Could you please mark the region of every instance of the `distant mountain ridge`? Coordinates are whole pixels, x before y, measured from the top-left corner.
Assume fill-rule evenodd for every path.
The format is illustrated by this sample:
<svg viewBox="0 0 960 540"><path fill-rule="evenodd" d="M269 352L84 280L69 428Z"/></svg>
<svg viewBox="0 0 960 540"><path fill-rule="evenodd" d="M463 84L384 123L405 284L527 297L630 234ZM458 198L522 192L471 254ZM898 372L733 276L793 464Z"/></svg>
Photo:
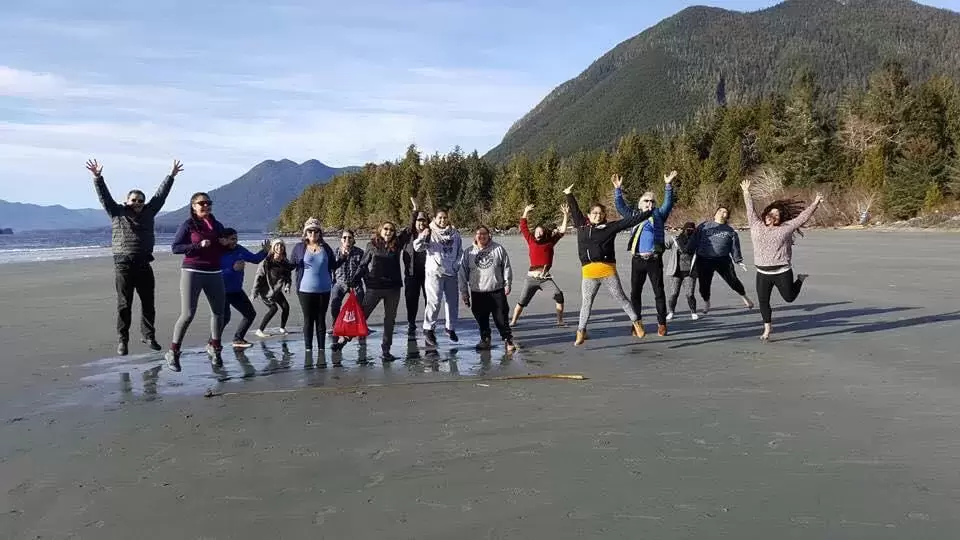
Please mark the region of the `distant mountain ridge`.
<svg viewBox="0 0 960 540"><path fill-rule="evenodd" d="M718 100L718 85L723 78L725 100L736 105L788 90L798 69L809 68L817 75L823 99L837 103L842 89L864 87L870 74L890 60L899 62L913 81L940 74L960 79L960 13L903 0L789 0L767 9L746 13L705 6L689 7L614 47L574 78L561 84L510 128L501 142L483 157L499 163L520 152L533 156L553 146L561 156L581 150L608 147L628 132L685 123L700 109L713 106Z"/></svg>
<svg viewBox="0 0 960 540"><path fill-rule="evenodd" d="M10 202L0 199L0 228L8 228L13 229L14 233L30 230L49 230L98 228L110 225L110 219L102 209L69 209L59 205L46 206L26 203Z"/></svg>
<svg viewBox="0 0 960 540"><path fill-rule="evenodd" d="M284 207L298 196L310 185L329 182L333 177L341 173L360 169L356 167L337 168L328 166L315 159L308 160L300 164L288 159L276 160L265 160L235 180L208 192L214 203L214 214L225 226L243 230L268 230L272 228ZM177 226L189 216L189 204L157 217L157 226L164 228L172 228Z"/></svg>

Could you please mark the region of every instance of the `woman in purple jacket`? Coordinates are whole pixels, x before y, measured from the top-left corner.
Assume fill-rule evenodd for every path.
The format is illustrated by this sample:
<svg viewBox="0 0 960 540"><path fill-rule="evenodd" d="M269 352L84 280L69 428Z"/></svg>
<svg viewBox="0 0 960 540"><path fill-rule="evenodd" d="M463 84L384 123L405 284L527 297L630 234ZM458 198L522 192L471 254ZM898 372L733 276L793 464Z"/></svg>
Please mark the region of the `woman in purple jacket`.
<svg viewBox="0 0 960 540"><path fill-rule="evenodd" d="M170 349L165 356L168 367L174 371L180 372L181 342L195 315L201 291L205 294L211 310L210 330L212 335L206 348L214 367L222 366L221 350L221 335L225 305L225 289L220 262L228 240L222 237L223 226L213 215L211 209L213 204L208 194L200 192L191 196L190 217L179 228L173 240L172 253L184 255L180 283L181 313L175 325Z"/></svg>

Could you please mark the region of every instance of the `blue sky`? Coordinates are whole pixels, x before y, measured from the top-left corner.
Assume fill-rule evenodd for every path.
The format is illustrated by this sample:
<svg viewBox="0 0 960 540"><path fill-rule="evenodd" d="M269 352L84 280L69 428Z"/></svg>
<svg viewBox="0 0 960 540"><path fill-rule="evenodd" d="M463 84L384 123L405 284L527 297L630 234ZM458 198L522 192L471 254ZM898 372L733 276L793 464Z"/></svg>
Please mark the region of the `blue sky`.
<svg viewBox="0 0 960 540"><path fill-rule="evenodd" d="M450 150L455 145L482 153L498 143L509 126L559 84L575 76L611 47L689 5L705 4L748 12L775 4L771 1L643 2L627 0L561 2L542 0L381 0L345 2L298 0L236 0L220 3L197 0L4 0L0 20L0 199L77 207L98 206L83 162L94 156L105 165L104 176L117 195L137 186L151 192L177 157L186 164L167 208L177 207L194 191L214 188L235 178L264 159L319 159L333 167L396 159L411 142L429 152ZM960 0L923 3L960 10Z"/></svg>

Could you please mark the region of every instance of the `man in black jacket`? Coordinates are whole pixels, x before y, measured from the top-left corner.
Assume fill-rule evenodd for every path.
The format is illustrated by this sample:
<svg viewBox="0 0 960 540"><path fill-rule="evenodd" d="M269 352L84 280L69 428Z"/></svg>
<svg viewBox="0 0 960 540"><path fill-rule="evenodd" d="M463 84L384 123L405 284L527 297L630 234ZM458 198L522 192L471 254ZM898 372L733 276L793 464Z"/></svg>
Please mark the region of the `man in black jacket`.
<svg viewBox="0 0 960 540"><path fill-rule="evenodd" d="M128 354L129 331L134 290L138 294L141 304L141 327L142 341L155 351L163 350L155 338L155 279L151 265L155 241L154 223L169 194L176 175L184 169L179 161L175 161L172 169L148 203L142 190L131 190L123 204L118 204L111 195L102 176L103 167L95 159L87 162L86 167L93 176L95 189L102 205L112 221L112 246L118 307L117 328L119 340L117 351L120 356Z"/></svg>

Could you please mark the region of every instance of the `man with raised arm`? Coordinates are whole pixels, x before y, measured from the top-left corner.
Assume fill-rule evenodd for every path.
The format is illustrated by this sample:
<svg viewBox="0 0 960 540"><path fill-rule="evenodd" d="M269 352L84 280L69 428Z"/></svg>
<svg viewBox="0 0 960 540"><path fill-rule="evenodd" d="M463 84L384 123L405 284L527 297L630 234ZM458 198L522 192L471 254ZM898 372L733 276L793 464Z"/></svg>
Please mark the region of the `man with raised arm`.
<svg viewBox="0 0 960 540"><path fill-rule="evenodd" d="M155 279L151 264L155 242L154 219L162 208L169 194L176 176L184 169L179 161L174 161L172 169L151 199L147 201L144 192L136 189L130 191L122 204L116 203L109 191L102 175L103 167L95 160L90 160L85 165L94 177L94 187L101 203L112 221L112 249L114 261L117 298L117 321L118 341L117 354L124 355L128 354L129 331L134 290L139 295L141 306L141 329L142 341L155 351L163 350L155 338Z"/></svg>

